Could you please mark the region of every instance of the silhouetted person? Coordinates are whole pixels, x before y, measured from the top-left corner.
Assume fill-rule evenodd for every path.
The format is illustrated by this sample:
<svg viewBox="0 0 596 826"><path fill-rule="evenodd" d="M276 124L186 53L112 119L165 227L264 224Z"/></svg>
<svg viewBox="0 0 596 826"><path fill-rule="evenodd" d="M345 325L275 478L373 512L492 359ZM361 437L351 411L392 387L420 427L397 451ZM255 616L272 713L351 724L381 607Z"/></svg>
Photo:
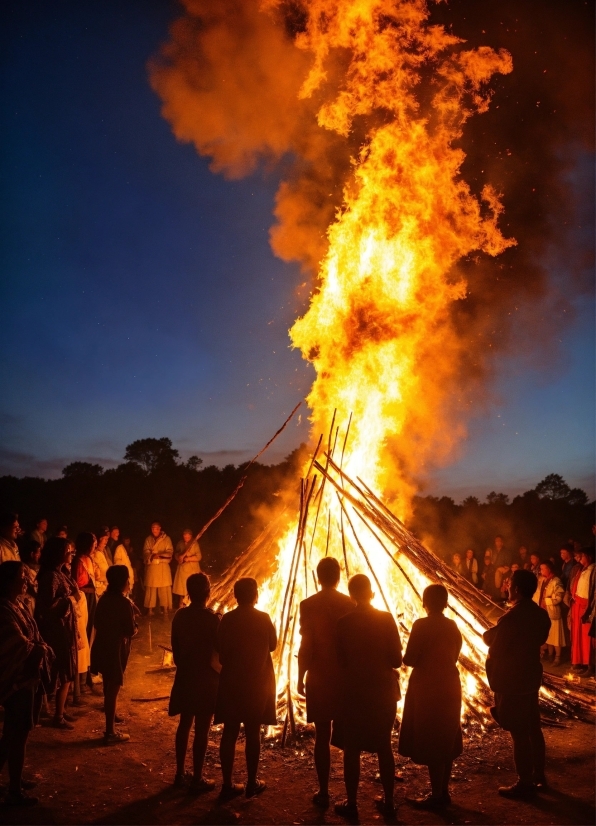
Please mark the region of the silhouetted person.
<svg viewBox="0 0 596 826"><path fill-rule="evenodd" d="M415 763L428 766L432 793L424 798L411 800L418 808L433 809L450 805L449 784L453 760L462 753L463 745L460 722L461 710L461 688L457 662L462 644L462 636L455 622L442 614L448 603L448 591L441 585L430 585L423 591L423 606L428 616L417 620L412 627L403 661L405 665L412 667L405 699L398 750L401 755L411 758Z"/></svg>
<svg viewBox="0 0 596 826"><path fill-rule="evenodd" d="M354 609L354 604L349 597L337 591L341 572L339 564L333 557L325 557L317 565L317 574L321 590L300 603L300 623L301 643L298 655L298 693L306 695L307 721L315 724L314 760L320 789L313 797L314 804L326 808L329 804L330 746L332 721L336 718L338 709L339 671L335 641L337 620Z"/></svg>
<svg viewBox="0 0 596 826"><path fill-rule="evenodd" d="M492 556L495 567L495 587L499 591L503 577L507 574L513 560L513 554L504 545L503 538L498 534L494 540L494 552Z"/></svg>
<svg viewBox="0 0 596 826"><path fill-rule="evenodd" d="M72 558L68 539L53 536L46 543L42 552L40 569L37 576L38 590L35 608L35 618L44 641L53 649L55 656L53 667L53 679L56 690L54 727L65 730L73 730L72 719L64 711L70 685L78 675L77 619L73 601L84 598L73 579L65 571L64 567Z"/></svg>
<svg viewBox="0 0 596 826"><path fill-rule="evenodd" d="M21 600L27 589L28 580L24 565L17 561L8 561L0 565L0 703L4 708L4 722L0 747L0 772L7 761L9 776L9 789L4 804L14 806L29 806L37 804L37 799L26 794L36 783L22 780L26 746L29 733L36 724L43 695L50 685L50 670L54 655L51 649L44 642L30 613L24 606Z"/></svg>
<svg viewBox="0 0 596 826"><path fill-rule="evenodd" d="M532 598L537 586L537 577L531 571L516 570L510 579L509 599L512 606L499 620L496 625L486 631L482 637L489 647L486 669L489 684L494 693L495 705L491 710L493 717L502 728L510 732L513 742L514 760L519 779L513 786L499 788L499 794L509 798L525 799L536 794L536 785L545 785L545 743L541 728L538 694L542 681L543 670L540 659L541 648L547 640L551 622L546 611L535 603Z"/></svg>
<svg viewBox="0 0 596 826"><path fill-rule="evenodd" d="M394 670L402 664L401 644L396 624L391 614L377 610L370 604L374 596L368 577L359 573L349 580L349 593L356 605L355 609L338 620L336 636L337 653L341 671L339 714L333 726L332 744L344 750L344 778L348 800L335 806L336 813L349 819L358 818L357 799L360 770L360 751L377 753L384 797L376 801L378 808L386 815L392 816L395 812L393 800L395 765L391 743L391 734L395 719L399 690L398 676Z"/></svg>
<svg viewBox="0 0 596 826"><path fill-rule="evenodd" d="M174 785L181 787L188 786L191 792L200 793L212 790L215 786L215 781L203 777L203 767L208 741L209 730L215 709L219 679L219 662L217 654L217 633L221 616L206 607L210 592L210 579L203 572L189 575L185 583L191 604L177 611L172 622L171 639L174 662L177 668L170 699L169 716L181 715L175 739L177 768ZM195 730L193 748L193 774L190 778L185 772L185 762L190 732L194 721Z"/></svg>
<svg viewBox="0 0 596 826"><path fill-rule="evenodd" d="M271 654L277 646L276 632L269 615L254 608L258 598L257 582L251 578L241 578L234 584L234 593L238 607L223 615L218 632L218 648L221 667L220 679L214 723L224 725L220 746L220 757L223 779L220 800L227 800L245 791L247 798L263 792L267 785L257 777L260 752L260 726L276 724L276 695L275 678ZM232 782L233 769L236 743L242 722L244 726L246 746L247 781L246 788Z"/></svg>
<svg viewBox="0 0 596 826"><path fill-rule="evenodd" d="M107 590L98 602L95 614L95 626L96 634L91 651L91 672L95 674L100 673L103 679L104 707L106 726L103 742L107 745L117 744L129 741L130 736L115 729L117 695L122 685L130 651L132 637L136 634L135 611L134 605L127 597L129 590L129 577L128 568L123 565L113 565L107 571Z"/></svg>

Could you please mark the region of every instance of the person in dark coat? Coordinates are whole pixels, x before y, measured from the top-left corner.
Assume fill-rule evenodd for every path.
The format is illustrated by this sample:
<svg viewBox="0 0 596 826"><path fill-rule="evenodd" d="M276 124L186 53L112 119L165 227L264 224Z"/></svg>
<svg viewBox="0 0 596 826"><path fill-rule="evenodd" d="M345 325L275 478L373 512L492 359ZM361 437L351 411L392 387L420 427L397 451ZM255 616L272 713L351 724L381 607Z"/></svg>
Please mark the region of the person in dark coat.
<svg viewBox="0 0 596 826"><path fill-rule="evenodd" d="M220 800L226 800L244 792L248 798L265 791L266 785L257 776L260 753L260 725L276 725L276 695L275 678L271 654L277 646L277 635L269 615L256 609L258 590L256 581L249 577L238 579L234 586L234 595L238 604L236 608L224 615L219 626L217 641L221 670L214 722L224 724L220 747L220 757L223 779ZM246 745L247 783L245 788L232 782L235 747L242 722L244 726Z"/></svg>
<svg viewBox="0 0 596 826"><path fill-rule="evenodd" d="M35 608L35 618L44 641L53 649L55 656L53 667L53 686L56 686L53 726L65 730L73 730L73 719L64 711L70 685L78 674L78 642L76 612L73 601L84 598L75 583L64 567L73 558L68 539L61 537L51 537L43 547L37 579L38 589Z"/></svg>
<svg viewBox="0 0 596 826"><path fill-rule="evenodd" d="M344 750L344 778L348 800L335 806L336 813L349 819L358 818L357 801L361 751L369 751L377 754L384 797L377 800L377 806L384 815L392 816L395 812L393 800L395 764L391 743L391 734L395 719L399 695L399 684L396 670L402 663L401 641L395 621L391 614L374 609L370 603L374 597L368 576L357 574L349 580L349 593L356 605L355 609L338 620L336 636L337 655L341 670L339 713L333 727L332 744Z"/></svg>
<svg viewBox="0 0 596 826"><path fill-rule="evenodd" d="M106 591L97 604L95 615L95 626L96 634L91 650L91 673L96 674L101 673L103 680L104 706L106 725L104 744L109 745L126 742L130 739L130 735L115 730L116 706L118 693L123 683L124 674L128 661L132 639L137 631L135 619L135 607L127 595L130 589L128 568L124 565L112 565L106 572L108 586Z"/></svg>
<svg viewBox="0 0 596 826"><path fill-rule="evenodd" d="M325 557L317 565L317 575L321 590L300 603L300 624L301 642L298 654L298 693L306 696L307 721L315 724L314 760L320 789L313 797L314 804L325 808L329 805L330 746L332 722L337 716L338 706L339 672L335 641L337 620L354 609L354 604L349 597L337 591L341 572L338 561L332 557Z"/></svg>
<svg viewBox="0 0 596 826"><path fill-rule="evenodd" d="M9 788L4 804L11 806L33 806L39 801L25 792L36 784L22 779L25 756L26 744L29 733L37 723L42 697L51 684L51 666L54 656L52 650L42 639L35 621L21 599L27 592L28 579L24 564L18 561L8 561L0 564L0 703L4 708L4 719L2 735L0 742L0 771L8 762Z"/></svg>
<svg viewBox="0 0 596 826"><path fill-rule="evenodd" d="M486 669L489 684L494 693L495 705L490 712L500 726L511 733L514 749L514 760L519 779L513 786L499 788L498 793L505 797L521 800L535 795L538 787L545 785L545 743L541 727L538 695L542 680L543 670L540 658L541 648L547 640L551 623L547 612L532 600L537 587L537 577L531 571L517 570L512 575L509 590L509 602L513 605L499 620L496 625L486 631L482 637L489 647Z"/></svg>
<svg viewBox="0 0 596 826"><path fill-rule="evenodd" d="M177 769L174 785L181 787L187 786L192 793L201 793L212 790L215 786L215 781L203 777L203 767L208 741L209 730L215 709L220 669L217 651L217 633L221 616L206 607L211 588L208 576L203 573L190 574L185 583L191 605L179 609L174 616L171 631L171 641L176 673L170 697L169 716L181 715L175 739ZM193 748L193 776L189 779L185 772L185 762L190 732L194 721L195 729Z"/></svg>
<svg viewBox="0 0 596 826"><path fill-rule="evenodd" d="M448 603L448 592L443 585L430 585L423 591L423 606L428 616L417 620L413 625L404 657L404 664L412 668L407 689L401 725L398 752L416 763L428 766L432 792L428 797L411 800L418 808L435 809L450 804L449 785L453 760L462 753L463 745L460 722L461 710L461 686L457 663L462 644L462 636L455 622L442 615Z"/></svg>

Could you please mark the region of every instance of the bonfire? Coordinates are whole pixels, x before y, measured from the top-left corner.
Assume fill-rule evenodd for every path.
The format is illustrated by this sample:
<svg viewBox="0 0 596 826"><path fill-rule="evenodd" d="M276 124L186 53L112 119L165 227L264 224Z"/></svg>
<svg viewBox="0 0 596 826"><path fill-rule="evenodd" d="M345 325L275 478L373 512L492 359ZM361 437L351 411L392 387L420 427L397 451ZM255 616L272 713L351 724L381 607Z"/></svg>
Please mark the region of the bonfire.
<svg viewBox="0 0 596 826"><path fill-rule="evenodd" d="M421 615L421 592L430 582L444 582L450 593L450 611L465 639L460 660L466 719L486 727L491 699L484 671L485 648L481 635L501 610L444 564L405 529L418 479L453 455L453 448L465 438L465 421L477 381L484 370L458 314L474 278L474 262L498 256L517 242L500 231L501 199L489 181L464 180L462 138L469 120L490 108L492 76L513 71L511 54L485 46L470 48L445 26L432 24L426 0L304 0L289 4L274 0L238 6L239 23L203 0L186 1L190 17L172 28L172 41L152 70L152 83L164 100L164 111L179 138L194 141L200 153L213 157L213 168L236 176L251 168L259 151L273 159L297 155L294 176L283 182L277 196L272 246L283 258L319 263L308 309L289 331L292 343L313 366L316 376L308 397L315 450L302 475L298 518L282 514L237 561L215 589L216 603L228 607L232 582L238 575L255 575L260 584L260 606L274 618L280 636L276 659L280 714L287 726L303 716L303 702L296 692L299 601L316 590L315 566L328 553L341 560L345 579L356 572L369 574L376 592L375 605L394 614L405 644L412 622ZM551 678L542 693L546 709L576 712L583 702ZM312 216L330 215L324 201L337 184L336 167L343 170L341 205L325 230Z"/></svg>

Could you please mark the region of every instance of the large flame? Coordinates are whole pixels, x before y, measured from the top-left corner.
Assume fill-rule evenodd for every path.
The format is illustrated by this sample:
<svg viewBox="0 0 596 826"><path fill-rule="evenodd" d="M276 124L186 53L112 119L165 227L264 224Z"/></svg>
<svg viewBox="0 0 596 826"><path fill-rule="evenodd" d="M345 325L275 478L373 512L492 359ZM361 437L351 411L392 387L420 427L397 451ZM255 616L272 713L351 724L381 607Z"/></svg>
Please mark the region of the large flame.
<svg viewBox="0 0 596 826"><path fill-rule="evenodd" d="M498 194L486 183L477 197L460 174L465 155L458 144L467 120L489 106L491 76L512 71L511 55L484 47L471 50L441 26L431 25L426 0L307 0L290 4L277 0L242 5L247 27L259 47L249 61L239 60L242 38L219 40L231 50L219 59L226 64L213 84L227 83L231 102L226 112L238 112L238 122L218 132L222 119L214 118L208 103L204 127L184 102L195 94L207 102L199 73L187 70L183 87L174 71L155 69L152 81L166 100L166 111L180 137L192 137L201 152L214 156L215 167L236 174L250 165L239 134L245 124L250 157L259 148L279 157L287 147L311 160L319 146L323 160L344 143L353 156L344 180L341 206L327 231L327 244L308 311L290 330L292 342L314 366L317 375L309 396L313 437L329 433L328 451L335 449L350 477L363 479L386 498L400 517L407 516L416 478L427 465L444 459L465 433L463 421L454 415L466 390L455 385L467 343L454 327L453 306L465 297L467 287L457 263L474 252L496 256L515 242L504 238L496 225L501 208ZM260 604L277 622L282 640L277 657L279 687L295 686L296 617L299 600L314 592L316 562L328 552L340 559L347 575L361 570L374 580L377 606L393 611L405 633L421 612L419 595L430 579L405 558L393 560L370 531L341 502L335 487L307 480L302 497L312 497L308 526L290 525L278 549L276 574L261 584ZM287 216L299 213L312 190L313 202L321 200L321 187L287 185L280 188L277 213L283 224L274 230L273 245L283 255L288 246ZM480 664L484 650L477 621L454 599L467 658ZM239 87L251 88L262 77L264 97L271 99L266 128L246 112ZM190 13L204 16L204 24L196 29L206 55L214 52L220 31L201 0L185 0ZM470 701L483 687L468 669L464 671L464 691ZM291 17L295 25L292 41L275 23ZM233 68L254 63L249 82ZM273 67L260 44L270 43ZM271 80L276 71L284 79L277 86ZM308 242L309 249L325 249L325 245Z"/></svg>
<svg viewBox="0 0 596 826"><path fill-rule="evenodd" d="M396 2L368 0L313 1L308 4L308 23L296 46L314 54L314 63L299 92L304 98L323 93L317 116L320 127L348 136L355 119L382 111L379 124L369 129L344 192L342 208L328 231L329 248L320 266L318 283L307 313L291 328L291 340L314 365L317 375L308 398L315 435L331 431L331 440L344 442L349 417L352 423L342 462L351 478L362 478L390 499L398 516L407 516L416 474L429 460L446 456L464 431L451 418L449 401L462 344L451 323L451 305L466 296L466 283L456 269L457 261L475 251L496 255L515 242L504 238L497 227L500 199L487 183L477 199L459 173L465 156L456 143L469 116L486 109L490 97L485 85L495 72L507 73L512 69L510 54L489 49L463 50L461 42L442 28L429 25L425 1ZM303 540L304 574L294 577L297 591L292 608L284 609L288 581L292 581L296 526L292 526L280 547L278 572L263 588L263 604L280 622L280 632L289 636L278 664L281 683L288 679L295 634L291 612L316 586L312 572L319 558L329 552L341 559L347 574L361 571L374 578L378 607L391 609L406 631L420 614L420 603L374 537L343 510L334 489L320 491L319 517ZM485 649L472 617L459 605L459 614L466 617L463 655L479 663ZM347 54L344 81L330 98L325 95L329 65L335 66L338 49ZM405 559L400 564L420 594L430 580ZM476 680L466 670L463 690L471 699L477 692ZM424 107L416 93L423 86L429 95ZM423 85L423 75L431 70L432 82ZM343 425L333 434L333 416Z"/></svg>

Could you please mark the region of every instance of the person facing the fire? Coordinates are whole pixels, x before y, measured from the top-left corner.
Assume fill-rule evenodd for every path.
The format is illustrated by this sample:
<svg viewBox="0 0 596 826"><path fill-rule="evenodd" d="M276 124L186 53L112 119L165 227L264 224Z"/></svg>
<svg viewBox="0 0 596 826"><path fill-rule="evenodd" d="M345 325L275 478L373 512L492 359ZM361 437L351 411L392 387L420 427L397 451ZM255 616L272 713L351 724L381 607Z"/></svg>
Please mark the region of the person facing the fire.
<svg viewBox="0 0 596 826"><path fill-rule="evenodd" d="M332 744L344 750L344 779L347 795L346 801L335 805L335 813L350 820L358 818L357 799L360 770L360 752L365 751L376 753L384 796L376 800L377 808L386 816L395 816L394 798L395 764L391 741L391 734L395 719L400 692L397 671L402 662L401 642L395 620L390 613L377 610L370 605L374 597L369 577L358 573L349 580L349 593L356 605L355 609L338 620L336 636L337 655L340 666L340 698L338 715L333 727Z"/></svg>
<svg viewBox="0 0 596 826"><path fill-rule="evenodd" d="M450 804L449 784L453 760L462 753L463 743L460 723L461 711L461 686L457 663L462 644L462 636L455 622L443 615L448 602L448 592L444 586L436 584L427 587L423 593L423 605L428 617L419 619L413 624L403 660L404 664L413 668L410 677L406 694L398 748L399 754L411 758L413 762L428 766L432 793L426 797L408 800L419 808L438 809Z"/></svg>
<svg viewBox="0 0 596 826"><path fill-rule="evenodd" d="M172 608L172 578L170 564L173 554L173 547L171 539L162 529L161 524L155 520L151 525L151 533L145 540L143 551L143 559L145 567L145 573L144 577L145 591L144 607L148 609L148 615L152 616L158 600L165 617Z"/></svg>
<svg viewBox="0 0 596 826"><path fill-rule="evenodd" d="M337 591L341 573L339 562L334 557L325 557L317 564L317 575L321 590L300 603L300 624L301 642L298 654L298 693L306 696L307 721L315 725L314 761L320 788L313 798L314 805L326 808L329 804L330 745L332 722L337 717L338 703L339 671L335 642L336 625L339 619L355 608L349 597Z"/></svg>
<svg viewBox="0 0 596 826"><path fill-rule="evenodd" d="M216 703L220 666L217 651L217 633L221 617L207 607L211 589L209 578L205 573L190 574L185 583L191 604L177 611L172 622L171 641L176 673L171 693L168 714L172 716L180 715L175 741L177 766L174 786L186 788L192 793L199 794L215 789L215 780L203 778L203 766L207 748L209 731ZM190 777L184 770L190 732L194 721L193 773Z"/></svg>
<svg viewBox="0 0 596 826"><path fill-rule="evenodd" d="M260 725L276 725L276 694L275 677L271 654L278 644L275 628L268 614L255 608L258 598L257 581L247 576L237 580L233 589L238 606L223 616L219 626L217 641L221 670L214 722L224 725L220 746L220 757L223 779L220 801L226 801L244 792L247 798L263 793L267 785L257 777L260 753ZM236 743L242 722L244 724L247 773L246 787L232 782Z"/></svg>
<svg viewBox="0 0 596 826"><path fill-rule="evenodd" d="M508 598L512 606L499 620L496 625L486 631L482 637L489 648L486 663L486 671L489 684L494 693L495 705L491 710L492 716L503 729L510 732L513 742L513 756L519 779L513 786L498 788L499 795L514 799L526 799L534 796L538 788L545 786L545 742L541 728L538 693L542 682L541 648L547 641L551 624L548 612L532 600L538 584L536 575L530 571L516 570L511 578Z"/></svg>

